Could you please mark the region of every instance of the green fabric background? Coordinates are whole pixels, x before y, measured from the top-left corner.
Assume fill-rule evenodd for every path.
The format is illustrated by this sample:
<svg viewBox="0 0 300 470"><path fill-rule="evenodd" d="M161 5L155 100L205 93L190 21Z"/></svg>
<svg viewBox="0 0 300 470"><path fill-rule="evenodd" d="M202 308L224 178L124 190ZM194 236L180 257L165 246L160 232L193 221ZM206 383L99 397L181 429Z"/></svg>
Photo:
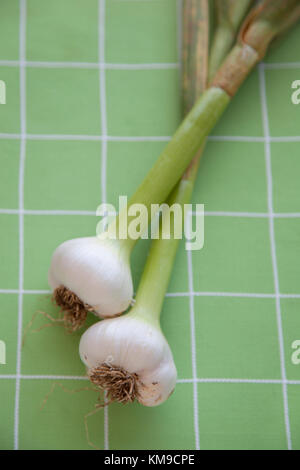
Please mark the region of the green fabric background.
<svg viewBox="0 0 300 470"><path fill-rule="evenodd" d="M79 333L69 337L60 327L47 328L29 336L21 349L22 330L38 309L56 315L58 310L51 304L47 276L51 254L56 246L66 239L94 234L96 223L95 210L103 199L115 204L119 195L130 195L151 166L180 121L180 107L178 2L174 0L2 0L0 7L0 79L6 81L7 105L0 105L0 336L7 346L7 365L0 365L0 449L89 449L84 428L84 415L94 408L96 393L86 391L70 394L57 387L41 412L40 407L52 384L57 382L72 390L88 386L78 352ZM291 103L292 82L300 77L300 28L296 27L269 55L264 65L256 69L236 97L210 138L205 152L192 203L205 203L205 245L203 250L187 254L182 243L178 254L162 317L162 326L174 353L179 379L175 393L164 405L150 410L137 404L126 406L114 405L89 419L91 439L101 449L271 449L300 449L300 367L292 364L292 342L300 338L300 107ZM150 243L143 241L138 244L132 260L136 288ZM36 328L46 323L44 317L35 321ZM267 109L264 115L264 84ZM270 151L271 172L267 171ZM268 218L271 206L275 217ZM274 282L278 271L278 287Z"/></svg>

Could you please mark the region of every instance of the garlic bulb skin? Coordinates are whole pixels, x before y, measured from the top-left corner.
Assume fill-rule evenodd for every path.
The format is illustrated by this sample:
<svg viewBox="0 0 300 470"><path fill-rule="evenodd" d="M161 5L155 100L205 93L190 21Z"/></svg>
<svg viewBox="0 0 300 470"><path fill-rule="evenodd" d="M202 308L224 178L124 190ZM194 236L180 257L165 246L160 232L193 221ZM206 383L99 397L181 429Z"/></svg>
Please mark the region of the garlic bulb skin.
<svg viewBox="0 0 300 470"><path fill-rule="evenodd" d="M118 318L98 322L87 329L81 338L79 349L81 359L89 371L103 364L109 364L113 367L118 367L130 374L136 374L138 381L137 385L138 391L137 399L142 404L149 407L156 406L164 402L174 390L177 377L177 372L170 348L158 324L150 322L133 314L134 307L130 313Z"/></svg>
<svg viewBox="0 0 300 470"><path fill-rule="evenodd" d="M102 318L114 316L123 312L129 307L133 296L133 287L129 259L129 254L119 240L106 238L102 239L95 237L88 237L69 240L58 246L52 257L48 280L50 285L53 290L60 286L64 286L79 297L80 300L92 307L97 315Z"/></svg>

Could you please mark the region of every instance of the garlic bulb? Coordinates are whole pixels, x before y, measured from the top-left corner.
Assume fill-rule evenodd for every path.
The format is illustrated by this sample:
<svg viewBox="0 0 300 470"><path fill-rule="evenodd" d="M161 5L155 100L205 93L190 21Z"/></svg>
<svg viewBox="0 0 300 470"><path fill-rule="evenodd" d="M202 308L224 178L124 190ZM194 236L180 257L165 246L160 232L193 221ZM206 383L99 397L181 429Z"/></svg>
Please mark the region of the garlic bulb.
<svg viewBox="0 0 300 470"><path fill-rule="evenodd" d="M170 348L161 330L157 321L150 321L142 316L134 306L131 312L121 317L102 321L96 323L86 330L81 339L79 349L81 358L86 366L90 380L95 384L106 391L110 400L125 403L137 400L145 406L156 406L162 403L168 398L175 388L177 373Z"/></svg>
<svg viewBox="0 0 300 470"><path fill-rule="evenodd" d="M86 315L87 310L95 312L99 317L106 316L110 317L120 314L128 308L133 296L133 287L129 259L130 253L118 239L101 239L96 236L69 240L61 244L55 251L52 257L48 278L50 286L54 291L54 298L64 311Z"/></svg>

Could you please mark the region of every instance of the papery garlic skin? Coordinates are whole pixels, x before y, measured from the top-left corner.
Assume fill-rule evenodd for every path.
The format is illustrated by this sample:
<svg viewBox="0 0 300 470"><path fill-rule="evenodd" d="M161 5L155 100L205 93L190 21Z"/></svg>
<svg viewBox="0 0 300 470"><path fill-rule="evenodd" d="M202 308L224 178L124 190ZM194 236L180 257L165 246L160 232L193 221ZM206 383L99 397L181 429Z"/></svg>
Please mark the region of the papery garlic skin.
<svg viewBox="0 0 300 470"><path fill-rule="evenodd" d="M133 294L133 287L129 259L129 255L119 240L108 239L102 239L95 237L88 237L69 240L57 247L52 257L48 280L50 285L53 290L62 285L78 296L80 300L93 308L96 314L102 318L114 316L123 312L128 308L132 300Z"/></svg>
<svg viewBox="0 0 300 470"><path fill-rule="evenodd" d="M103 364L119 367L131 374L135 374L139 377L138 386L138 401L142 404L149 407L156 406L164 402L174 390L177 377L177 372L170 348L159 326L132 314L134 308L130 313L118 318L98 322L87 329L81 338L79 349L81 359L86 366L88 371Z"/></svg>

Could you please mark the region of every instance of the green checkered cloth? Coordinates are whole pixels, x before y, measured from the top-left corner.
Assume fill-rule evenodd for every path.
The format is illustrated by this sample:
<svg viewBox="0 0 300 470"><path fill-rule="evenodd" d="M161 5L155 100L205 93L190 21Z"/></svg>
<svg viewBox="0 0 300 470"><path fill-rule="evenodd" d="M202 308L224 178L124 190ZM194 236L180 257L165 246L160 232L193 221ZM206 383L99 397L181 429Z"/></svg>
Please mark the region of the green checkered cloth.
<svg viewBox="0 0 300 470"><path fill-rule="evenodd" d="M58 310L50 301L47 272L53 250L64 240L94 234L97 221L95 210L103 200L118 205L118 195L130 195L145 175L180 122L179 27L180 2L173 0L2 0L0 7L0 79L6 83L6 105L0 105L0 340L6 344L6 364L0 364L0 449L88 449L83 417L93 409L98 395L88 389L69 394L58 385L41 411L41 405L55 382L72 391L89 387L77 350L80 334L68 335L57 325L28 335L23 348L21 344L22 332L37 310L57 317ZM192 202L205 204L205 245L201 251L187 252L181 243L162 316L162 326L173 351L179 378L175 393L164 405L152 409L136 404L125 406L115 404L89 417L90 440L103 449L300 449L300 366L292 363L292 343L300 338L300 107L291 102L293 80L300 79L300 28L296 27L269 55L265 63L256 69L236 97L209 140L201 166ZM150 242L141 241L135 250L132 261L136 289ZM35 320L33 328L40 328L48 321L41 315Z"/></svg>

